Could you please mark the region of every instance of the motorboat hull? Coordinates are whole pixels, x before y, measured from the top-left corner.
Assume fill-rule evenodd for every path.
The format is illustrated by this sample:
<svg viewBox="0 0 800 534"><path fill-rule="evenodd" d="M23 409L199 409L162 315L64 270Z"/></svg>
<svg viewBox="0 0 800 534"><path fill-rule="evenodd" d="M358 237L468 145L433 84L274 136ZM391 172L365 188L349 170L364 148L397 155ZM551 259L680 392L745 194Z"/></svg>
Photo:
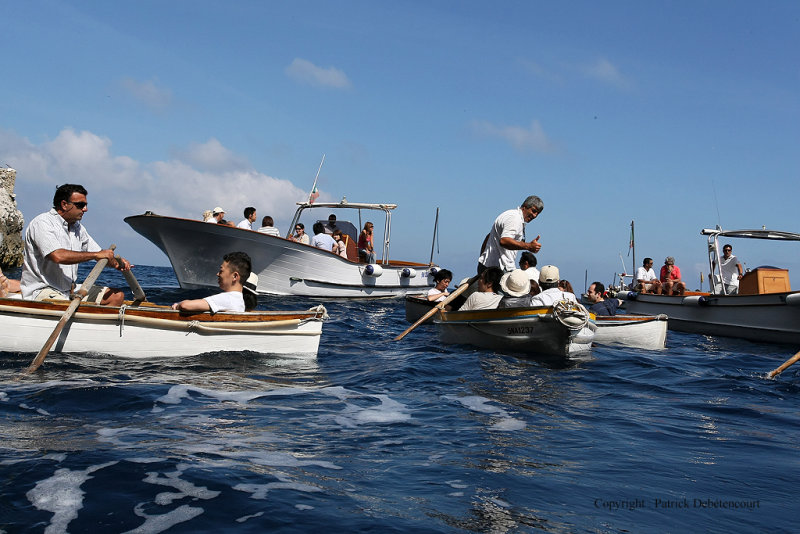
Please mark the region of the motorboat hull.
<svg viewBox="0 0 800 534"><path fill-rule="evenodd" d="M800 292L774 293L750 295L717 295L695 292L682 296L643 294L623 291L616 296L625 300L625 308L630 314L648 315L665 314L669 317L668 328L672 330L708 335L732 337L762 342L800 344Z"/></svg>
<svg viewBox="0 0 800 534"><path fill-rule="evenodd" d="M660 350L665 348L668 321L666 315L647 316L631 315L604 316L596 315L595 322L597 328L594 339L595 345L614 346L655 350Z"/></svg>
<svg viewBox="0 0 800 534"><path fill-rule="evenodd" d="M217 288L216 274L223 255L233 251L244 251L251 257L253 270L259 277L257 292L265 294L315 297L382 298L401 297L410 292L421 293L433 285L432 278L436 266L425 264L395 261L380 265L380 275L368 274L375 266L351 261L329 252L289 240L249 230L207 223L193 220L147 214L128 217L124 220L137 232L152 242L168 256L181 288Z"/></svg>

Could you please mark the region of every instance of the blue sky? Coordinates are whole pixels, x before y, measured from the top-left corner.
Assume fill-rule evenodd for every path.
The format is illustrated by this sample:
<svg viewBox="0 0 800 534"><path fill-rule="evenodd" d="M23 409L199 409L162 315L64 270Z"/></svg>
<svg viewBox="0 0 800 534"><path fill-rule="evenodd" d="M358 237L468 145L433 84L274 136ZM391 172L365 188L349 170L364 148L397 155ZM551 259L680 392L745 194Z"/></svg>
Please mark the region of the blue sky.
<svg viewBox="0 0 800 534"><path fill-rule="evenodd" d="M440 208L436 262L452 269L457 277L472 275L481 243L495 217L535 193L545 201L545 211L528 228L529 239L541 234L540 264L556 264L580 291L585 276L608 283L621 268L620 253L631 272L628 244L631 219L636 221L637 264L647 254L659 265L671 254L694 289L707 265L702 227L769 228L800 232L797 205L800 184L800 7L798 2L542 2L404 1L294 2L124 1L35 1L2 3L4 26L0 36L0 163L17 169L17 202L27 221L48 208L55 185L70 181L86 185L91 208L83 221L98 243L117 243L120 252L137 264L167 265L166 256L122 222L125 216L146 211L198 219L202 211L221 204L237 222L244 207L252 204L286 230L298 200L306 198L323 153L327 156L318 181L322 199L396 203L391 252L394 259L428 261L436 207ZM800 288L799 245L736 241L733 250L750 267L773 265L789 268Z"/></svg>

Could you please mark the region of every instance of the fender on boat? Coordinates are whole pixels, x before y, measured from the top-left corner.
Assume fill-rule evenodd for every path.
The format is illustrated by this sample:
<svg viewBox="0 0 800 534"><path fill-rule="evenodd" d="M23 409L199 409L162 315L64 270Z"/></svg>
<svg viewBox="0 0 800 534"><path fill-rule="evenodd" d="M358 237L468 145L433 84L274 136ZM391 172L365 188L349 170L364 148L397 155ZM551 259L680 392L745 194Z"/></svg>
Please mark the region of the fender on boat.
<svg viewBox="0 0 800 534"><path fill-rule="evenodd" d="M616 295L616 297L625 300L634 300L638 297L638 293L633 291L619 291Z"/></svg>
<svg viewBox="0 0 800 534"><path fill-rule="evenodd" d="M691 296L687 296L682 299L682 304L685 305L700 306L708 304L708 298L704 296L693 295Z"/></svg>
<svg viewBox="0 0 800 534"><path fill-rule="evenodd" d="M381 276L383 272L382 266L375 264L370 264L365 267L363 271L364 275L377 278Z"/></svg>
<svg viewBox="0 0 800 534"><path fill-rule="evenodd" d="M416 269L410 268L403 268L401 272L401 277L406 278L412 278L416 277L417 273Z"/></svg>
<svg viewBox="0 0 800 534"><path fill-rule="evenodd" d="M787 305L800 305L800 293L792 293L794 294L787 295L785 299Z"/></svg>

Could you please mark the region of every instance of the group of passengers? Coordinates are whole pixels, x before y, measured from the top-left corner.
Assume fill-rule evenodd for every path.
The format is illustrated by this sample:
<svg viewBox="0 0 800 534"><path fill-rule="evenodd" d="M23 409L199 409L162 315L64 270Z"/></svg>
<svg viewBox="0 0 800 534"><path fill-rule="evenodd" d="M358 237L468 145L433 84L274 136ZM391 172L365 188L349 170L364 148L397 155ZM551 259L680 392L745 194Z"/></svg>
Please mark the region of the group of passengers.
<svg viewBox="0 0 800 534"><path fill-rule="evenodd" d="M525 236L525 225L537 217L543 210L543 201L537 196L531 195L524 200L520 207L503 212L497 217L483 242L477 268L477 282L463 293L471 292L462 303L458 297L450 297L447 288L452 279L452 273L445 269L438 271L434 276L435 287L429 290L427 300L436 302L451 301L449 309L464 311L500 308L523 307L548 307L562 301L578 304L578 300L569 281L560 279L559 269L554 265L545 265L538 271L535 253L541 249L540 236L528 242ZM604 315L615 315L619 300L606 298L604 286L599 282L594 282L587 293L587 298L591 304L591 311ZM522 251L519 261L519 269L515 265L517 251Z"/></svg>
<svg viewBox="0 0 800 534"><path fill-rule="evenodd" d="M352 239L350 235L337 227L337 219L335 214L330 214L327 222L319 221L313 225L313 237L307 234L303 223L297 222L287 239L331 252L343 258L348 259L348 247ZM358 261L364 263L376 263L373 234L374 224L367 220L353 248L357 251ZM203 213L203 220L208 223L234 226L232 222L225 219L225 210L218 206ZM244 209L244 218L235 226L242 229L254 230L253 225L257 218L256 208L251 206ZM264 216L262 220L258 232L273 236L280 237L280 232L274 225L274 219L270 216Z"/></svg>

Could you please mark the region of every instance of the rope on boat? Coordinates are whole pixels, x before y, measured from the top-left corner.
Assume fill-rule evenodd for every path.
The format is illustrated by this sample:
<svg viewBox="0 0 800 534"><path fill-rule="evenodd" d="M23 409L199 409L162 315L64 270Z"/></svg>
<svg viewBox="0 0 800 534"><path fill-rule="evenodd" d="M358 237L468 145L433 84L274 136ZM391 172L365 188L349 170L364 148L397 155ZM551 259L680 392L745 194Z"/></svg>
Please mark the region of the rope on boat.
<svg viewBox="0 0 800 534"><path fill-rule="evenodd" d="M245 323L228 323L223 326L213 326L209 323L204 324L197 320L189 321L186 325L191 333L192 330L200 332L247 334L291 335L312 335L319 336L322 332L311 331L305 332L293 330L291 331L274 331L273 328L284 326L295 326L307 321L302 321L299 319L291 319L287 320L273 321L264 324L256 325Z"/></svg>
<svg viewBox="0 0 800 534"><path fill-rule="evenodd" d="M125 316L125 311L127 308L127 304L123 303L120 307L118 316L120 323L120 333L119 337L123 337L123 333Z"/></svg>
<svg viewBox="0 0 800 534"><path fill-rule="evenodd" d="M321 304L316 306L308 309L307 311L311 311L316 312L315 318L326 322L329 318L326 308Z"/></svg>
<svg viewBox="0 0 800 534"><path fill-rule="evenodd" d="M579 330L587 326L589 322L589 312L581 304L566 300L557 301L553 306L553 315L559 323L572 330Z"/></svg>

